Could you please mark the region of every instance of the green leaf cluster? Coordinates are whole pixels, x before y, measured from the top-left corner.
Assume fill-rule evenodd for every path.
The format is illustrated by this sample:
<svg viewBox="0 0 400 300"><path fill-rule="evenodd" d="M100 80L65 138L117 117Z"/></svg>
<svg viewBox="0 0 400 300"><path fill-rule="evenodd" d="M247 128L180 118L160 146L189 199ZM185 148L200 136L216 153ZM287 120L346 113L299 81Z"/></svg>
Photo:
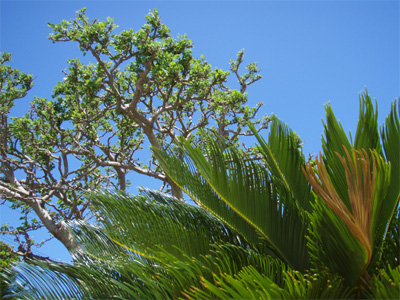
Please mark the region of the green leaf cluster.
<svg viewBox="0 0 400 300"><path fill-rule="evenodd" d="M0 294L1 298L8 296L11 298L12 292L10 286L10 284L5 280L4 279L4 275L8 272L7 270L11 268L13 264L19 261L20 261L20 257L16 254L12 252L12 248L7 244L1 241L0 242Z"/></svg>
<svg viewBox="0 0 400 300"><path fill-rule="evenodd" d="M180 36L176 39L170 36L170 29L162 23L157 10L151 11L146 17L146 23L136 33L132 28L115 34L116 27L111 19L104 21L95 20L90 22L86 15L86 9L79 10L75 19L57 24L49 24L53 31L49 38L55 42L62 41L76 41L84 54L90 53L97 62L97 70L81 80L76 79L86 69L91 69L95 66L84 66L77 61L70 61L71 66L64 81L60 86L67 86L71 92L78 90L80 95L94 95L103 102L116 104L115 110L126 115L134 114L129 117L142 128L152 126L158 135L162 135L158 140L161 146L167 145L180 134L188 138L196 130L214 122L235 132L231 139L237 142L237 136L243 134L242 128L247 126L248 121L260 122L254 118L261 104L253 108L246 107L247 96L244 92L230 89L224 86L230 72L212 68L203 57L195 58L192 54L193 45L186 35ZM253 62L247 66L248 74L239 75L238 70L243 61L244 50L240 50L236 63L231 63L231 71L237 75L240 85L246 87L261 78L260 71ZM125 105L129 105L130 113L125 110ZM151 121L150 126L144 118Z"/></svg>
<svg viewBox="0 0 400 300"><path fill-rule="evenodd" d="M11 60L11 54L6 52L2 52L0 56L0 111L1 115L9 113L11 109L14 105L14 100L24 97L29 90L33 87L33 79L32 75L23 73L17 69L15 69L5 63L12 61Z"/></svg>

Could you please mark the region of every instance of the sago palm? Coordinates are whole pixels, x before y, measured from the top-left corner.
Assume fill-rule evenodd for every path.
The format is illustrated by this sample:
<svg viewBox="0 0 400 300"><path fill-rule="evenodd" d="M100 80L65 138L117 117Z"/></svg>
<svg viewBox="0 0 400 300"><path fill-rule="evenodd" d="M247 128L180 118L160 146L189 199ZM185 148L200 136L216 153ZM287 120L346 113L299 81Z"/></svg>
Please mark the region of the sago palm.
<svg viewBox="0 0 400 300"><path fill-rule="evenodd" d="M154 150L162 168L198 205L191 205L161 193L145 190L138 197L119 193L99 192L91 195L93 205L104 221L96 225L86 223L70 224L70 229L83 248L83 252L74 253L74 265L35 262L18 265L15 270L18 279L13 286L20 297L55 299L75 298L162 299L191 298L233 299L399 298L400 279L399 254L400 136L399 103L395 100L386 121L379 130L377 122L377 110L366 92L360 98L360 112L358 125L354 140L349 140L328 103L322 148L324 152L313 161L307 162L299 146L299 137L285 124L276 118L272 120L267 141L257 135L261 160L255 160L238 149L221 147L221 142L208 135L207 151L203 152L189 142L182 140L178 153Z"/></svg>

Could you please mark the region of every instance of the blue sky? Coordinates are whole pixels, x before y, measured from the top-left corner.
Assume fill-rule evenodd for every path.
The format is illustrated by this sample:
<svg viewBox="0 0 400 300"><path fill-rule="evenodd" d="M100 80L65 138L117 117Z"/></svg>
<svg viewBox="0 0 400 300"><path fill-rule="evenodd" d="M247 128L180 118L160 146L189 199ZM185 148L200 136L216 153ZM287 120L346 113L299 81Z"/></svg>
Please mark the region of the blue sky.
<svg viewBox="0 0 400 300"><path fill-rule="evenodd" d="M87 6L87 17L101 19L112 17L121 30L132 28L137 31L145 22L145 15L152 9L157 8L163 21L172 31L173 36L186 33L193 42L195 56L204 55L206 60L214 67L228 69L230 59L235 59L238 50L245 49L245 63L257 62L262 69L263 79L248 88L249 104L264 103L258 116L275 114L291 126L300 136L304 143L304 153L317 154L321 148L322 120L324 116L324 105L330 101L336 116L341 122L345 130L355 132L358 117L359 103L358 95L366 88L371 96L377 99L379 110L379 122L383 123L392 101L400 95L399 60L399 1L5 1L1 0L0 50L12 53L13 61L12 66L35 76L35 85L26 98L20 100L15 114L24 114L34 96L49 98L53 88L64 76L61 71L67 67L67 58L82 57L75 43L53 43L46 38L50 32L46 22L58 23L65 19L75 18L75 11ZM40 249L41 254L57 259L70 260L67 253L56 241ZM11 222L16 218L2 205L0 213L1 222ZM146 179L133 177L134 186L144 185L157 188L158 183L150 182ZM234 83L230 88L239 88Z"/></svg>

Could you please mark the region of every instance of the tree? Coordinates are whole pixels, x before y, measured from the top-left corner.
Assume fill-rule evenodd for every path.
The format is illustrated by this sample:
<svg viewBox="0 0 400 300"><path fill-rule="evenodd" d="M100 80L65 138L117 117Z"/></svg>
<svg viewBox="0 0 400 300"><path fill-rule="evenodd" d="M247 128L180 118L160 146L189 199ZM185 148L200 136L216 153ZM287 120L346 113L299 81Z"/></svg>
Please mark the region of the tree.
<svg viewBox="0 0 400 300"><path fill-rule="evenodd" d="M63 228L57 219L54 213L45 206L51 202L53 196L57 196L62 188L59 181L55 183L56 189L50 185L51 181L56 181L51 172L54 168L53 160L57 160L45 146L46 140L39 144L31 145L29 141L33 142L35 134L43 136L46 132L31 131L29 125L36 125L27 115L22 118L10 118L9 115L16 99L23 98L33 85L32 75L28 75L5 64L12 59L10 53L2 53L1 60L0 118L1 122L0 135L0 171L3 175L0 180L0 190L2 199L11 202L11 209L21 209L21 226L13 227L3 223L0 233L15 235L20 243L19 254L25 256L31 255L32 240L29 236L29 232L45 227L69 249L74 249L78 246L74 241L71 234ZM32 210L40 220L29 218L29 214ZM25 177L21 179L17 177L17 173L22 171ZM76 206L76 201L74 205L70 205L73 213ZM33 120L40 124L43 120ZM46 124L48 130L52 124ZM20 235L26 239L19 239Z"/></svg>
<svg viewBox="0 0 400 300"><path fill-rule="evenodd" d="M19 279L27 284L26 295L30 299L57 295L61 298L93 298L104 297L156 299L199 298L208 299L399 299L400 269L396 246L400 242L394 224L398 224L400 195L399 178L400 123L399 118L399 102L395 100L385 123L378 131L377 113L367 92L360 99L360 115L354 142L348 140L330 105L326 106L327 116L323 141L323 154L312 163L307 163L297 143L298 137L286 124L276 118L272 120L267 141L257 134L264 162L256 161L234 147L224 148L209 135L206 154L188 140L182 140L181 149L185 154L184 165L181 159L181 152L154 150L161 164L171 178L200 205L194 206L159 192L145 190L138 197L121 193L99 192L91 194L93 203L105 217L103 222L97 226L89 223L70 224L70 228L83 247L83 252L75 253L76 259L74 266L39 263L22 266Z"/></svg>
<svg viewBox="0 0 400 300"><path fill-rule="evenodd" d="M239 81L240 91L229 89L225 84L230 72L212 68L203 58L195 58L192 54L192 42L184 35L175 39L170 36L170 31L161 21L157 11L148 13L146 24L136 32L131 29L115 33L116 26L110 17L105 21L94 20L90 23L83 9L78 11L75 19L57 24L48 24L53 31L49 38L54 42L76 42L84 55L89 54L95 62L84 64L77 58L69 60L64 79L54 88L52 100L36 98L31 102L31 108L25 116L16 118L10 117L10 111L16 99L24 96L32 85L32 76L21 73L2 63L2 67L23 77L26 81L19 91L17 82L13 87L14 95L10 95L6 86L2 85L2 125L1 172L3 176L0 182L2 198L12 203L12 208L21 210L22 226L2 228L4 233L28 237L24 253L28 253L33 242L27 235L30 231L45 228L71 252L80 247L64 228L63 222L93 218L91 206L83 194L87 191L103 188L114 188L125 191L129 184L129 173L139 173L161 181L160 185L170 185L172 195L183 198L182 192L160 167L154 156L148 155L147 144L160 149L177 142L179 135L202 144L196 136L197 129L208 127L219 134L227 144L238 143L238 136L252 134L246 127L249 120L260 123L260 129L265 128L268 120L258 121L254 118L261 105L251 108L245 105L247 100L246 87L262 78L256 63L249 64L245 75L239 75L239 68L242 64L244 52L240 51L235 61L231 61L231 72ZM15 80L6 73L2 73L2 82Z"/></svg>
<svg viewBox="0 0 400 300"><path fill-rule="evenodd" d="M92 160L98 160L99 153L105 167L113 167L116 172L120 189L125 190L125 173L130 170L161 180L169 184L175 196L181 197L181 190L161 171L154 158L147 167L132 159L132 155L123 156L127 150L123 147L138 149L147 138L150 145L159 149L178 140L178 136L193 138L196 130L214 122L220 135L237 142L237 136L247 133L242 131L247 121L254 118L260 106L251 109L242 105L248 100L245 93L247 86L262 78L255 62L247 66L248 73L240 76L238 70L243 61L244 52L240 51L235 62L231 61L231 70L236 76L241 87L240 91L231 90L224 85L230 73L217 68L214 71L204 58L195 59L191 53L192 43L185 35L174 39L170 36L170 31L162 22L156 10L146 16L147 23L137 32L126 30L118 34L112 33L117 27L110 18L102 22L95 20L90 23L83 9L78 11L76 19L58 24L49 24L53 31L49 38L54 42L76 42L84 55L90 54L97 62L84 67L78 60L71 60L64 82L59 84L55 91L55 97L63 108L63 118L75 124L82 124L86 131L82 133L89 141L85 146L92 150L92 154L82 153ZM101 144L110 138L102 132L109 132L113 124L117 124L118 135L121 139L118 145L124 149L109 149L108 144ZM76 102L83 104L96 112L93 116L81 107L77 107ZM134 124L132 129L126 133L129 124ZM78 111L69 110L71 106ZM100 132L94 129L100 126ZM106 120L100 116L106 116ZM131 138L136 135L136 139Z"/></svg>
<svg viewBox="0 0 400 300"><path fill-rule="evenodd" d="M11 202L11 208L21 210L21 217L22 225L16 228L10 227L5 223L1 228L1 233L26 236L26 240L20 242L20 254L25 255L30 254L30 249L32 245L32 241L29 237L29 232L44 226L68 248L75 248L76 246L70 234L59 225L53 217L52 213L44 205L53 196L54 192L46 187L42 180L41 176L46 176L46 173L36 175L36 170L42 165L44 170L50 169L50 162L44 158L47 149L42 149L36 153L33 151L23 153L24 147L23 140L19 148L18 135L28 134L28 140L32 137L32 133L26 130L19 132L20 128L16 127L14 122L10 122L9 115L16 99L23 98L33 85L33 80L32 75L28 75L5 64L11 60L10 53L2 53L1 58L0 97L0 119L1 123L0 132L0 171L2 175L0 182L0 186L1 198ZM40 221L34 219L30 220L27 215L33 210L40 219ZM18 179L16 173L19 171L25 172L26 178ZM25 123L30 123L27 118Z"/></svg>

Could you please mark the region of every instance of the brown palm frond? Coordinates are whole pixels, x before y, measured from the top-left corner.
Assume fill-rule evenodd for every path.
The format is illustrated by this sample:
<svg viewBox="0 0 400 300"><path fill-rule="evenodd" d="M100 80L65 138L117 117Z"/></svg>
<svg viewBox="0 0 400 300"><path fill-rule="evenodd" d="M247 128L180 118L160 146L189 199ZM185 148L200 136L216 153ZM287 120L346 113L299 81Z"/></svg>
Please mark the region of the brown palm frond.
<svg viewBox="0 0 400 300"><path fill-rule="evenodd" d="M322 161L321 156L316 158L316 164L318 171L318 176L309 163L303 170L307 179L312 186L315 192L324 202L333 211L343 220L353 234L366 249L368 256L367 265L372 257L371 221L373 210L374 192L377 169L376 155L371 150L371 156L368 155L367 151L363 149L359 151L354 149L351 155L344 147L346 155L343 157L337 154L344 168L348 189L348 193L351 206L351 212L339 196Z"/></svg>

